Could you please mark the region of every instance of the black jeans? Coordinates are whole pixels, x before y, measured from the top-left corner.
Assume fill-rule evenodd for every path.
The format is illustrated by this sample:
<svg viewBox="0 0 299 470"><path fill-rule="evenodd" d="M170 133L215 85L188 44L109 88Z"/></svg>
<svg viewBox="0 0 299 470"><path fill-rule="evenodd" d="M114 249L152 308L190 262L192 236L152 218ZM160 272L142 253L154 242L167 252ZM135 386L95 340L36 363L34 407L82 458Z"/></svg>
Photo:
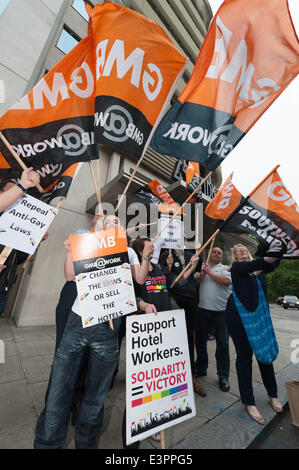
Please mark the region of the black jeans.
<svg viewBox="0 0 299 470"><path fill-rule="evenodd" d="M198 373L206 373L208 368L208 363L207 342L209 333L212 327L215 331L216 345L216 351L215 355L217 367L217 373L220 379L228 379L230 368L229 343L229 338L225 320L225 311L214 311L198 308L196 318L196 331L197 353L196 368Z"/></svg>
<svg viewBox="0 0 299 470"><path fill-rule="evenodd" d="M187 331L189 351L190 361L192 374L194 375L195 371L194 348L194 344L195 326L194 324L195 320L195 316L197 308L197 298L192 298L184 297L173 292L172 291L172 296L173 296L177 304L180 308L185 310L185 314Z"/></svg>
<svg viewBox="0 0 299 470"><path fill-rule="evenodd" d="M242 403L246 405L255 406L255 401L253 393L252 380L252 362L253 352L249 342L241 320L238 314L231 311L226 311L226 320L229 333L232 338L236 351L237 356L236 361L236 367L240 394ZM263 383L269 396L273 398L277 398L277 385L274 371L273 364L264 364L258 361L257 360L261 374Z"/></svg>

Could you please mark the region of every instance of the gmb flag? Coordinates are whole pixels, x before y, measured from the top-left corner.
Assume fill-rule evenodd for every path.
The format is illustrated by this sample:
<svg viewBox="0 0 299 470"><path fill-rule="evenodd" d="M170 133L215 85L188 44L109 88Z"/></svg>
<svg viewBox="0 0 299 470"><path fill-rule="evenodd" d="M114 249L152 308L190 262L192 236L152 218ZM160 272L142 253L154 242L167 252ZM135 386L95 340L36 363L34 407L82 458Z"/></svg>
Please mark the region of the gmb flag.
<svg viewBox="0 0 299 470"><path fill-rule="evenodd" d="M284 90L299 72L299 44L289 12L287 0L225 0L214 18L199 54L194 70L189 82L175 103L162 120L152 139L151 147L161 153L171 155L177 158L200 162L211 170L216 169L262 115Z"/></svg>
<svg viewBox="0 0 299 470"><path fill-rule="evenodd" d="M87 7L90 18L89 30L93 35L96 60L96 88L94 129L96 142L110 146L135 160L142 158L151 139L153 131L166 110L187 62L186 58L177 50L163 30L157 23L130 9L110 2L106 2L101 5L97 5L93 8Z"/></svg>
<svg viewBox="0 0 299 470"><path fill-rule="evenodd" d="M75 178L76 177L81 166L81 163L76 163L72 165L59 165L60 169L59 173L59 169L49 175L44 170L52 165L45 165L45 167L36 169L35 170L40 176L40 183L44 190L42 194L34 187L27 190L29 194L39 199L48 204L55 198L66 198L72 183Z"/></svg>
<svg viewBox="0 0 299 470"><path fill-rule="evenodd" d="M37 83L31 91L21 99L0 118L0 129L13 148L27 166L39 167L48 163L59 164L64 163L69 164L98 158L98 148L94 140L94 97L95 87L94 74L93 41L90 35L81 41L52 69ZM19 168L18 164L4 144L0 141L0 169Z"/></svg>
<svg viewBox="0 0 299 470"><path fill-rule="evenodd" d="M146 186L141 188L135 192L136 198L145 204L149 205L153 203L158 206L164 203L170 206L177 206L175 202L171 196L162 185L158 180L153 180Z"/></svg>
<svg viewBox="0 0 299 470"><path fill-rule="evenodd" d="M199 175L199 163L194 162L190 161L185 171L186 182L186 186L188 194L191 195L198 186L199 186L201 179ZM202 190L200 189L195 193L194 198L191 198L189 202L192 203L201 203L202 201Z"/></svg>
<svg viewBox="0 0 299 470"><path fill-rule="evenodd" d="M255 236L262 242L270 246L278 246L287 245L287 251L282 258L291 259L299 258L299 207L281 179L276 168L252 194L245 199L241 194L234 186L231 180L231 175L219 191L215 197L206 208L205 214L214 219L221 221L220 229L224 232L243 233L249 233Z"/></svg>

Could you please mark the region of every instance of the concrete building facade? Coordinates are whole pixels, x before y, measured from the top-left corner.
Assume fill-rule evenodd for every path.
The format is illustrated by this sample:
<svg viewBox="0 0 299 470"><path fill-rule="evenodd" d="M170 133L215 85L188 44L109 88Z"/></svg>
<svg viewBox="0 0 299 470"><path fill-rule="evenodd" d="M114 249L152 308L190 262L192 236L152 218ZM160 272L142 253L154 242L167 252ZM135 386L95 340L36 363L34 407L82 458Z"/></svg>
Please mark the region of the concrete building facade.
<svg viewBox="0 0 299 470"><path fill-rule="evenodd" d="M4 87L4 100L0 101L0 115L31 89L42 76L49 70L81 39L87 35L87 19L82 0L10 0L0 15L0 81ZM63 268L65 255L63 242L76 228L88 228L91 216L94 212L97 202L88 164L84 163L70 190L68 197L60 207L59 214L50 230L48 240L41 245L36 254L29 262L24 270L18 269L18 278L14 288L10 293L4 316L12 315L18 326L27 326L50 325L55 323L55 309L61 289L65 281ZM175 93L176 98L190 78L196 59L212 18L212 12L208 0L120 0L116 2L133 9L158 22L165 30L175 44L190 61ZM127 196L127 203L134 202L133 192L140 187L153 179L158 179L178 203L182 203L186 198L186 189L183 180L177 176L180 172L176 158L158 154L149 148ZM135 165L126 155L122 155L109 148L100 147L100 157L102 200L114 204L118 194L122 193ZM214 225L203 220L203 206L198 211L199 239L207 239L214 229ZM220 167L214 173L204 196L205 206L211 197L210 188L219 188L222 179ZM216 242L225 248L225 239L221 235ZM88 2L93 5L104 2L92 0ZM202 167L200 176L205 176L206 170ZM230 246L235 244L232 238ZM187 247L194 247L194 243Z"/></svg>

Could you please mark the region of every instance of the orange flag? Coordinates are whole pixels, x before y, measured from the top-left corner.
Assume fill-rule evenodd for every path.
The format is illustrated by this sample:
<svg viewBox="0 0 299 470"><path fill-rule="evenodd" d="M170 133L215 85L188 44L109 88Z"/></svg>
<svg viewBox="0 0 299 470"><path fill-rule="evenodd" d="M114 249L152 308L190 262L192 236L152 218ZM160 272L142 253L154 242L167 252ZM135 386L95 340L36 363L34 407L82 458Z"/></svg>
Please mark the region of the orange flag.
<svg viewBox="0 0 299 470"><path fill-rule="evenodd" d="M177 101L162 120L150 145L158 152L171 155L181 159L200 162L211 170L216 169L262 115L286 88L299 72L299 42L289 13L287 0L225 0L215 16L208 32L189 82ZM265 139L274 137L269 135Z"/></svg>
<svg viewBox="0 0 299 470"><path fill-rule="evenodd" d="M142 157L151 139L153 130L166 110L187 62L186 58L177 50L161 27L157 23L130 9L110 2L106 2L101 5L96 5L93 9L88 8L90 19L89 31L93 32L96 68L95 133L96 142L110 146L131 157L136 161Z"/></svg>
<svg viewBox="0 0 299 470"><path fill-rule="evenodd" d="M94 143L94 96L95 90L93 52L93 42L92 37L88 36L75 47L52 69L37 83L33 89L0 118L0 129L9 142L27 166L39 167L49 163L73 163L98 158L98 148ZM12 167L19 169L18 163L0 140L0 169Z"/></svg>
<svg viewBox="0 0 299 470"><path fill-rule="evenodd" d="M299 258L299 207L284 183L276 169L259 187L244 199L231 182L227 180L219 192L206 209L205 213L210 217L220 220L227 219L220 228L223 232L244 233L248 233L253 235L266 245L277 246L287 245L287 251L282 258L291 259Z"/></svg>
<svg viewBox="0 0 299 470"><path fill-rule="evenodd" d="M241 203L243 196L237 189L232 182L233 174L232 172L227 179L223 184L215 196L206 207L205 212L206 215L211 218L224 221L239 205Z"/></svg>

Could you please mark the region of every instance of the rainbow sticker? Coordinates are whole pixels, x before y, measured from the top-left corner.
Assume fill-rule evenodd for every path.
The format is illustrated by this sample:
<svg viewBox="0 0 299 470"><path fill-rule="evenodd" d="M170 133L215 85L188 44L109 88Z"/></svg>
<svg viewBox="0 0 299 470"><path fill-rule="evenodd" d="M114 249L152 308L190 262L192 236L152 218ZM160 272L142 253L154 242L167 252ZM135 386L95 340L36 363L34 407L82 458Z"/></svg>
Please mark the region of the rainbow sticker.
<svg viewBox="0 0 299 470"><path fill-rule="evenodd" d="M36 242L34 242L36 241L32 238L29 239L30 244L34 247Z"/></svg>
<svg viewBox="0 0 299 470"><path fill-rule="evenodd" d="M49 209L49 212L54 215L55 215L56 217L57 213L55 210L51 209Z"/></svg>
<svg viewBox="0 0 299 470"><path fill-rule="evenodd" d="M135 304L131 301L127 301L126 304L127 305L130 307L133 307Z"/></svg>
<svg viewBox="0 0 299 470"><path fill-rule="evenodd" d="M131 269L130 268L129 265L125 264L127 265L122 265L121 268L127 270Z"/></svg>
<svg viewBox="0 0 299 470"><path fill-rule="evenodd" d="M82 301L86 298L88 297L89 293L85 293L87 294L82 295L80 299L80 301Z"/></svg>
<svg viewBox="0 0 299 470"><path fill-rule="evenodd" d="M132 286L132 283L129 281L124 281L124 284L128 286Z"/></svg>
<svg viewBox="0 0 299 470"><path fill-rule="evenodd" d="M188 389L188 384L184 384L155 394L135 400L132 401L132 406L133 408L147 403L161 399L168 396L174 395L177 393L184 391ZM172 407L175 411L176 407L176 406ZM157 417L157 412L156 415Z"/></svg>
<svg viewBox="0 0 299 470"><path fill-rule="evenodd" d="M94 319L94 317L90 317L85 323L85 325L87 325L91 323Z"/></svg>
<svg viewBox="0 0 299 470"><path fill-rule="evenodd" d="M76 281L79 282L85 279L86 278L88 277L85 275L83 275Z"/></svg>
<svg viewBox="0 0 299 470"><path fill-rule="evenodd" d="M1 228L0 229L0 233L4 233L7 231L5 229Z"/></svg>

